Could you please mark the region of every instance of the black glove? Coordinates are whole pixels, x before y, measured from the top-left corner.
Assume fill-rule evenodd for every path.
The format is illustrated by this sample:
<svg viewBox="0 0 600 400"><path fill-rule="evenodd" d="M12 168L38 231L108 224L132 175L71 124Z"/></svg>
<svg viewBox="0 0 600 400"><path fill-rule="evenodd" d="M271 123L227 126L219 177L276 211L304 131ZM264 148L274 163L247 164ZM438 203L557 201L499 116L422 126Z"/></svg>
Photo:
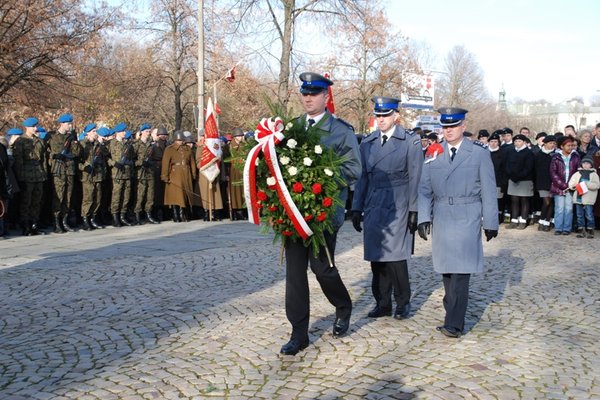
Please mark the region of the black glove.
<svg viewBox="0 0 600 400"><path fill-rule="evenodd" d="M361 224L362 212L360 211L352 211L352 222L354 229L358 232L362 232Z"/></svg>
<svg viewBox="0 0 600 400"><path fill-rule="evenodd" d="M89 174L92 174L93 170L92 166L88 165L87 165L83 168L84 172L85 172Z"/></svg>
<svg viewBox="0 0 600 400"><path fill-rule="evenodd" d="M409 211L408 216L408 228L411 234L414 234L417 230L418 213L414 211Z"/></svg>
<svg viewBox="0 0 600 400"><path fill-rule="evenodd" d="M423 222L417 225L419 226L417 228L419 236L424 240L427 240L427 236L430 232L430 222Z"/></svg>
<svg viewBox="0 0 600 400"><path fill-rule="evenodd" d="M152 162L148 160L145 161L144 160L142 166L146 168L150 168L152 166Z"/></svg>
<svg viewBox="0 0 600 400"><path fill-rule="evenodd" d="M64 155L60 153L56 153L58 154L53 154L52 158L56 160L59 160L64 161L66 159L65 155Z"/></svg>
<svg viewBox="0 0 600 400"><path fill-rule="evenodd" d="M484 233L486 237L486 241L488 241L488 242L493 238L497 237L498 235L498 230L490 230L486 229L485 228Z"/></svg>
<svg viewBox="0 0 600 400"><path fill-rule="evenodd" d="M118 170L122 171L124 169L124 165L121 163L117 162L116 164L115 162L115 166Z"/></svg>

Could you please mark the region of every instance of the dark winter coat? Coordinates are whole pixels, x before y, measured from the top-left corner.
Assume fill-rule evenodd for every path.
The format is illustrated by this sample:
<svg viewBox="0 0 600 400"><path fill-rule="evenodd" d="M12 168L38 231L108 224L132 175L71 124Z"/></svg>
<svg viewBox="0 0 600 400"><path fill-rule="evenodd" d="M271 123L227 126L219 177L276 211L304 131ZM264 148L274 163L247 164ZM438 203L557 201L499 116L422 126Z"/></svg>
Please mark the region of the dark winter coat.
<svg viewBox="0 0 600 400"><path fill-rule="evenodd" d="M532 152L529 148L525 148L519 151L506 151L506 170L508 178L514 182L529 181L533 181L534 177L534 157Z"/></svg>

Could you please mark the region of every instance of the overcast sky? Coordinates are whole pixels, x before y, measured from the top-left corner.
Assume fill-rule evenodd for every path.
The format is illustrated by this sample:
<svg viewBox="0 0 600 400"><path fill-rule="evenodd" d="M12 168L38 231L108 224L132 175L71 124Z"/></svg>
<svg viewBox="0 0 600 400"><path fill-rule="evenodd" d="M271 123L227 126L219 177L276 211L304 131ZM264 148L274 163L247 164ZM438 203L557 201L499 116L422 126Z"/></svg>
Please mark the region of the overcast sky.
<svg viewBox="0 0 600 400"><path fill-rule="evenodd" d="M557 102L577 96L587 98L600 92L600 0L430 0L422 2L389 0L388 19L406 35L414 39L427 42L438 57L438 67L443 66L443 60L449 49L456 45L464 45L476 58L484 72L487 86L491 94L496 97L503 83L509 99L519 97L528 100L546 99Z"/></svg>

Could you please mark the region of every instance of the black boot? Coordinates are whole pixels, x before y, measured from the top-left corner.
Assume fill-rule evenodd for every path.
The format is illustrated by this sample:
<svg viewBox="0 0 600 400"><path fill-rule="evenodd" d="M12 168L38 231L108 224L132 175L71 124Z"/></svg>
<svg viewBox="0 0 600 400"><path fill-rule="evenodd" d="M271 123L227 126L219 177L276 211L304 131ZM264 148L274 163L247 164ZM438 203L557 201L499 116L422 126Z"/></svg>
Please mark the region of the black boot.
<svg viewBox="0 0 600 400"><path fill-rule="evenodd" d="M96 221L96 216L92 216L89 222L92 227L96 229L102 229L105 227Z"/></svg>
<svg viewBox="0 0 600 400"><path fill-rule="evenodd" d="M113 226L116 227L120 227L122 226L119 218L119 214L112 214L113 216Z"/></svg>
<svg viewBox="0 0 600 400"><path fill-rule="evenodd" d="M125 213L121 213L120 216L120 221L122 225L127 226L132 226L133 224L128 221L127 221Z"/></svg>
<svg viewBox="0 0 600 400"><path fill-rule="evenodd" d="M152 217L152 213L150 211L146 213L147 220L151 223L154 224L159 224L160 222Z"/></svg>
<svg viewBox="0 0 600 400"><path fill-rule="evenodd" d="M55 216L54 225L54 233L64 233L67 231L63 228L62 224L61 219L59 215L57 215Z"/></svg>
<svg viewBox="0 0 600 400"><path fill-rule="evenodd" d="M138 225L142 225L141 213L137 212L135 214L135 223L133 224Z"/></svg>
<svg viewBox="0 0 600 400"><path fill-rule="evenodd" d="M25 236L31 236L31 233L30 224L28 221L24 221L21 223L22 229L22 235Z"/></svg>
<svg viewBox="0 0 600 400"><path fill-rule="evenodd" d="M587 228L586 230L587 234L587 238L589 239L593 239L594 237L594 229L592 228Z"/></svg>
<svg viewBox="0 0 600 400"><path fill-rule="evenodd" d="M179 211L179 220L183 222L188 222L189 220L187 216L186 208L182 207L181 207Z"/></svg>
<svg viewBox="0 0 600 400"><path fill-rule="evenodd" d="M92 229L92 227L89 222L87 216L82 216L82 222L83 220L82 227L83 229L87 231L93 230Z"/></svg>
<svg viewBox="0 0 600 400"><path fill-rule="evenodd" d="M62 222L63 226L66 231L71 232L75 232L75 230L69 225L68 218L68 213L63 217Z"/></svg>
<svg viewBox="0 0 600 400"><path fill-rule="evenodd" d="M36 235L40 234L39 227L39 223L36 221L32 221L30 227L32 235Z"/></svg>
<svg viewBox="0 0 600 400"><path fill-rule="evenodd" d="M176 205L174 206L172 206L173 220L175 222L182 222L180 213L181 207Z"/></svg>

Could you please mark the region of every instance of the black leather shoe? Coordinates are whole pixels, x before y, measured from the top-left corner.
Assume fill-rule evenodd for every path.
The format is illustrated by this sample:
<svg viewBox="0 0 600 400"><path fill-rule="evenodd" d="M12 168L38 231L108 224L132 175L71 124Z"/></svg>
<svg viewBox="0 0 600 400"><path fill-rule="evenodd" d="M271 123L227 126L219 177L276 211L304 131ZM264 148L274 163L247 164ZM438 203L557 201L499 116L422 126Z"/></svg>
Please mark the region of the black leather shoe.
<svg viewBox="0 0 600 400"><path fill-rule="evenodd" d="M436 329L446 336L449 337L454 338L458 338L460 337L462 332L455 328L443 326L440 326L436 328Z"/></svg>
<svg viewBox="0 0 600 400"><path fill-rule="evenodd" d="M94 216L90 218L90 224L93 228L98 229L102 229L105 227L102 225L97 221L95 216Z"/></svg>
<svg viewBox="0 0 600 400"><path fill-rule="evenodd" d="M337 337L342 336L348 331L350 322L350 316L344 318L338 317L336 319L333 326L333 335Z"/></svg>
<svg viewBox="0 0 600 400"><path fill-rule="evenodd" d="M396 307L395 313L394 314L394 318L397 319L405 319L409 317L411 309L411 307L410 303L406 303L405 305Z"/></svg>
<svg viewBox="0 0 600 400"><path fill-rule="evenodd" d="M296 339L291 339L289 342L283 345L280 351L281 354L288 355L296 355L298 352L307 348L309 344L309 341L300 341Z"/></svg>
<svg viewBox="0 0 600 400"><path fill-rule="evenodd" d="M377 305L368 313L368 317L371 318L378 318L386 316L391 316L392 312L391 308L381 308Z"/></svg>

